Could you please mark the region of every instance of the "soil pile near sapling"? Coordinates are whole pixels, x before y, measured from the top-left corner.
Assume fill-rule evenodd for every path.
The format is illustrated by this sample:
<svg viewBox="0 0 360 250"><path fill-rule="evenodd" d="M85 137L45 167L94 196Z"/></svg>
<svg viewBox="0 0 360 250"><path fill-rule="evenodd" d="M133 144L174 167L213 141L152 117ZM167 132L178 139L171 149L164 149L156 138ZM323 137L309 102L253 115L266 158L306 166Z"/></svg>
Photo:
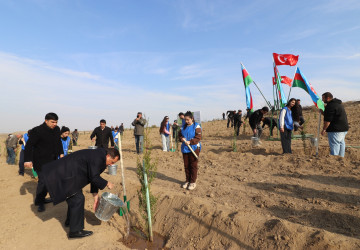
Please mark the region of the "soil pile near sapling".
<svg viewBox="0 0 360 250"><path fill-rule="evenodd" d="M157 128L151 129L150 136L153 145L152 158L157 159L158 173L150 189L158 198L157 211L154 216L153 229L165 238L165 248L174 249L354 249L360 248L360 177L359 173L360 161L360 148L346 148L346 158L329 156L327 137L320 137L319 158L315 157L315 149L311 147L309 139L292 141L293 155L282 155L280 141L266 141L270 130L265 129L261 145L255 148L251 146L251 131L247 124L244 134L243 127L237 141L237 153L232 150L233 129L226 127L226 121L213 121L203 123L203 149L200 155L198 183L195 190L187 191L179 187L184 180L182 155L178 152L163 152L161 148L161 139ZM126 233L124 219L117 214L108 222L98 222L91 209L92 197L87 186L84 190L86 199L85 228L94 231L94 235L85 239L75 240L67 240L66 234L68 229L63 226L66 214L66 204L46 205L47 210L42 214L38 214L32 202L36 184L28 171L25 177L16 176L17 167L1 163L3 173L0 179L0 187L5 190L1 207L3 212L0 216L3 226L0 232L0 245L6 248L48 248L93 249L98 248L125 249L122 240ZM123 148L127 193L131 208L131 224L138 228L144 228L144 222L138 210L137 191L140 187L136 175L136 158L133 131L127 130L124 135ZM347 102L345 106L351 128L346 137L347 145L358 146L360 139L359 117L356 111L360 109L360 102ZM318 111L313 107L304 110L304 116L307 121L306 133L317 135ZM111 192L122 194L120 172L115 176L109 176L106 171L101 175L118 186ZM86 148L91 144L89 137L91 132L80 132L79 145L74 150ZM2 135L1 140L5 140L7 135ZM0 161L5 162L4 154Z"/></svg>

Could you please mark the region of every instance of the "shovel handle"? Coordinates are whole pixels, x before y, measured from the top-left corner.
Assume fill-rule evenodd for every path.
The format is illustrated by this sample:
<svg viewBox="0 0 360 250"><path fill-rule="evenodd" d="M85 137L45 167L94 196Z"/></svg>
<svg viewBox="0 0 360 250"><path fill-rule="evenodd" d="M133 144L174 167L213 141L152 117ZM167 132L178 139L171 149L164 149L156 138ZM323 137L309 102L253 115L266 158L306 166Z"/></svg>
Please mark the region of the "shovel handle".
<svg viewBox="0 0 360 250"><path fill-rule="evenodd" d="M187 144L188 147L196 158L197 160L198 158L198 157L194 151L189 144L188 146Z"/></svg>

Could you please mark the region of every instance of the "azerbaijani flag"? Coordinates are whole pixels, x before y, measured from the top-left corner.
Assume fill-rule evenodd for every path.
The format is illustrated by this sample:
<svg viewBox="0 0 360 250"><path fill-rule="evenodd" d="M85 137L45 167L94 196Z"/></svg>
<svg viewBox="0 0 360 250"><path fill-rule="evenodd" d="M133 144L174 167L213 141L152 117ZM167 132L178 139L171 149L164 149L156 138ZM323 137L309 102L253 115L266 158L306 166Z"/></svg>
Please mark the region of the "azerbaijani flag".
<svg viewBox="0 0 360 250"><path fill-rule="evenodd" d="M281 107L285 107L287 103L287 100L284 93L281 83L281 77L277 68L274 62L274 72L276 83L276 87L278 91L279 100L280 100Z"/></svg>
<svg viewBox="0 0 360 250"><path fill-rule="evenodd" d="M243 64L241 62L241 66L243 78L245 89L246 96L246 100L247 108L251 110L249 111L253 111L253 102L252 97L249 86L253 81L251 77L248 73Z"/></svg>
<svg viewBox="0 0 360 250"><path fill-rule="evenodd" d="M303 89L309 94L317 108L318 108L324 111L324 104L323 102L317 94L315 90L313 89L312 85L308 82L306 78L302 73L298 67L297 68L292 87L298 87Z"/></svg>

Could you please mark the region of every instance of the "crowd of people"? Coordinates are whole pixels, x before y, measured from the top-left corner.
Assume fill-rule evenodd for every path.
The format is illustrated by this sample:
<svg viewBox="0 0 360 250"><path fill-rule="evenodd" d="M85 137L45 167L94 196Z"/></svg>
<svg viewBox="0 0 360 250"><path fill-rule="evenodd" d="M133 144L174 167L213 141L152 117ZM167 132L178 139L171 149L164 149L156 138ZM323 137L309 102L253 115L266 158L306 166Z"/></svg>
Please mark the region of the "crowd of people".
<svg viewBox="0 0 360 250"><path fill-rule="evenodd" d="M279 129L282 148L284 154L288 153L292 153L291 146L291 142L293 131L297 131L303 129L303 125L305 121L300 99L291 98L286 105L286 106L281 109L278 119L271 117L264 117L269 111L269 107L264 107L253 112L248 108L245 117L245 121L249 118L249 124L253 133L253 137L261 138L263 128L267 125L270 131L270 136L273 136L273 130L276 126ZM325 110L320 112L324 115L323 129L321 133L323 136L327 132L331 156L332 155L338 155L344 157L345 153L345 137L349 128L347 118L346 112L342 104L341 100L334 98L330 92L327 92L322 95L322 101L326 104ZM237 136L239 135L239 129L243 123L241 120L242 116L241 110L237 111L230 110L226 112L228 121L227 122L227 127L228 129L230 124L234 129ZM223 119L225 121L225 113L222 113ZM263 123L261 127L261 122Z"/></svg>
<svg viewBox="0 0 360 250"><path fill-rule="evenodd" d="M100 120L100 125L94 129L90 136L91 141L95 143L96 149L88 149L72 151L72 147L77 145L79 134L76 128L70 135L70 129L64 125L61 129L57 126L58 116L54 113L48 113L45 117L45 121L40 125L30 130L23 135L9 135L6 141L8 155L7 164L15 164L15 155L18 143L21 144L21 148L19 164L19 175L24 175L24 168L30 168L37 172L38 178L36 193L34 204L38 207L37 212L45 212L45 204L51 202L55 204L66 201L68 205L67 215L65 225L70 227L69 238L77 238L89 236L93 232L84 230L84 204L85 200L82 190L87 184L91 184L90 191L95 199L93 207L95 211L99 203L98 190L107 187L111 189L115 186L100 176L107 166L115 163L121 158L117 146L119 135L123 136L124 128L123 123L118 127L107 127L104 119ZM181 187L193 191L196 187L198 168L198 159L201 151L202 127L195 120L192 112L188 111L184 113L178 113L179 119L170 124L168 115L164 117L160 125L159 131L162 142L162 150L166 152L170 151L170 142L173 137L181 143L181 151L184 164L185 180ZM305 122L299 99L291 98L285 107L281 109L278 121L271 117L264 117L270 111L267 106L252 112L248 109L243 123L241 110L226 112L228 118L227 127L234 127L234 132L238 137L240 127L248 120L254 137L260 138L265 125L269 126L271 136L274 126L279 129L283 154L292 153L291 146L291 139L292 131L300 130ZM327 92L322 95L322 99L326 106L323 113L324 119L322 135L328 134L330 154L345 157L345 137L349 128L346 113L341 101L333 97L331 93ZM144 143L144 128L147 122L142 116L142 112L138 112L136 117L133 121L136 153L139 154L143 153ZM49 192L51 199L45 199Z"/></svg>

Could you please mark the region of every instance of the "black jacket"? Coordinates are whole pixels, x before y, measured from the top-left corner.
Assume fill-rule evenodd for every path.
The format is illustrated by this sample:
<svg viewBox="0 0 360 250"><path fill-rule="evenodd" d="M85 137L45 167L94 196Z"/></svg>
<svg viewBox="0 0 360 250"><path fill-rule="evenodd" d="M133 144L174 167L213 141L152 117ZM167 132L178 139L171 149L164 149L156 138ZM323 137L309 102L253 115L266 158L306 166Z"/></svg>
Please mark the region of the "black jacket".
<svg viewBox="0 0 360 250"><path fill-rule="evenodd" d="M241 119L242 119L242 115L238 113L237 112L234 116L234 122L235 126L239 126L240 127L242 123L243 123Z"/></svg>
<svg viewBox="0 0 360 250"><path fill-rule="evenodd" d="M80 150L66 156L56 161L54 161L44 165L42 170L45 184L55 205L65 200L69 197L80 191L80 190L91 182L91 193L97 193L99 189L104 189L108 182L99 175L106 169L106 151L102 148L98 149L90 149Z"/></svg>
<svg viewBox="0 0 360 250"><path fill-rule="evenodd" d="M299 122L300 120L300 116L302 116L302 107L300 105L296 105L291 108L292 116L293 120Z"/></svg>
<svg viewBox="0 0 360 250"><path fill-rule="evenodd" d="M58 159L59 155L64 153L61 141L60 130L57 125L54 129L50 129L45 122L41 125L36 127L31 130L31 135L25 147L24 162L33 162L33 166L36 171L41 171L43 165L54 160Z"/></svg>
<svg viewBox="0 0 360 250"><path fill-rule="evenodd" d="M260 125L260 123L263 117L263 112L262 114L261 109L260 109L258 110L257 110L253 113L251 115L249 119L249 123L252 129L255 129L257 125Z"/></svg>
<svg viewBox="0 0 360 250"><path fill-rule="evenodd" d="M324 121L330 122L330 124L326 130L326 132L344 132L349 130L347 115L344 108L342 104L342 101L335 98L334 98L326 105L324 113Z"/></svg>
<svg viewBox="0 0 360 250"><path fill-rule="evenodd" d="M102 131L100 126L95 128L90 137L90 139L93 139L96 135L96 146L104 148L108 148L109 143L109 139L112 147L114 146L114 142L111 129L109 127L105 126L104 131L103 129Z"/></svg>

